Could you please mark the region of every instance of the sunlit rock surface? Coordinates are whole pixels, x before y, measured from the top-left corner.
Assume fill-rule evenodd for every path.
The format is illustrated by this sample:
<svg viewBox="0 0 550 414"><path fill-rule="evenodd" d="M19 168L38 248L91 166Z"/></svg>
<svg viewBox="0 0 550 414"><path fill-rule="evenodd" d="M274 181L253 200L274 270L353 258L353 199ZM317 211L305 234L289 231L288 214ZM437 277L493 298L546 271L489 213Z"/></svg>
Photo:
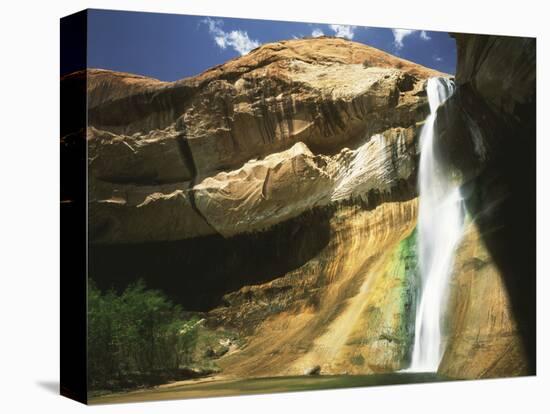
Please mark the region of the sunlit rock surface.
<svg viewBox="0 0 550 414"><path fill-rule="evenodd" d="M371 210L354 207L340 207L330 219L330 240L315 258L293 271L266 284L245 287L225 296L225 306L213 310L210 315L225 326L236 327L244 332L254 330L246 347L238 352L219 361L227 375L242 376L300 375L307 369L319 365L323 374L389 372L406 367L408 345L406 335L409 328L411 295L408 270L404 267L407 263L414 269L403 241L409 237L416 223L417 199L404 202L386 202Z"/></svg>
<svg viewBox="0 0 550 414"><path fill-rule="evenodd" d="M191 296L207 297L208 325L234 328L246 341L246 346L218 360L226 376L301 374L319 365L321 373L354 373L389 372L406 367L410 345L415 259L411 249L416 218L416 167L418 156L417 136L428 111L424 82L431 76L448 76L369 47L342 39L321 38L272 43L194 77L171 83L101 70L88 70L89 118L90 233L92 245L92 272L107 281L117 277L143 275L153 287L191 290ZM203 245L212 248L208 264L199 259L204 256ZM226 290L219 303L211 298ZM182 301L200 305L183 294ZM172 242L177 248L155 242Z"/></svg>
<svg viewBox="0 0 550 414"><path fill-rule="evenodd" d="M483 378L525 375L529 373L528 361L502 275L486 247L477 227L474 223L470 223L457 252L447 314L447 327L448 337L446 350L439 368L439 373L454 378Z"/></svg>
<svg viewBox="0 0 550 414"><path fill-rule="evenodd" d="M417 136L428 111L424 82L431 76L448 76L357 43L331 37L270 43L197 76L169 83L134 75L100 70L87 70L88 116L90 276L107 289L113 281L128 282L142 276L150 287L162 289L190 310L204 312L208 327L226 327L238 332L244 343L217 360L224 376L233 377L300 375L320 366L320 374L392 372L409 366L417 278L414 245L417 210L416 174L418 158ZM510 296L510 279L503 272L502 257L514 257L483 230L470 229L460 248L451 290L448 328L448 348L439 371L452 377L468 378L522 374L528 372L521 333L529 329L517 324L517 308L526 305ZM503 193L488 177L477 183L486 160L494 158L495 141L478 139L477 132L461 135L465 124L441 115L441 134L451 150L448 158L462 175L475 224L482 224L486 208ZM469 69L487 55L490 62L501 62L499 47L481 55L477 46L459 45L458 91L479 86L480 92L493 90L474 77L493 72L482 68L478 75ZM514 115L522 106L487 92L486 99L492 110ZM525 103L523 91L500 89ZM68 75L66 86L85 74ZM510 60L520 68L525 68L518 58ZM491 225L510 219L504 215Z"/></svg>
<svg viewBox="0 0 550 414"><path fill-rule="evenodd" d="M427 112L425 80L440 73L361 44L337 38L318 38L266 44L244 56L213 68L197 76L170 83L133 75L100 70L88 70L90 209L94 219L90 221L91 242L109 243L175 240L211 234L231 235L265 229L310 209L353 197L363 197L371 191L388 194L405 182L414 183L416 152L415 138Z"/></svg>

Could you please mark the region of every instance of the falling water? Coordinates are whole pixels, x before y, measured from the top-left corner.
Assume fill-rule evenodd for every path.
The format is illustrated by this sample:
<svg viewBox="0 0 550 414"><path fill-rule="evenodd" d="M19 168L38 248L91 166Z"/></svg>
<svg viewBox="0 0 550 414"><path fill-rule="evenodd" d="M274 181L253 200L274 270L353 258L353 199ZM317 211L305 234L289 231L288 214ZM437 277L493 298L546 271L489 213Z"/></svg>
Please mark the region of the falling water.
<svg viewBox="0 0 550 414"><path fill-rule="evenodd" d="M415 338L412 361L409 371L428 372L437 371L444 349L441 325L447 299L447 289L452 271L454 252L463 231L464 208L459 188L449 177L444 166L437 158L434 148L437 140L434 130L437 108L453 93L454 85L450 80L443 78L432 78L428 80L427 89L430 112L421 133L420 142L421 150L418 183L419 187L418 248L421 279L420 300L417 306L415 328Z"/></svg>

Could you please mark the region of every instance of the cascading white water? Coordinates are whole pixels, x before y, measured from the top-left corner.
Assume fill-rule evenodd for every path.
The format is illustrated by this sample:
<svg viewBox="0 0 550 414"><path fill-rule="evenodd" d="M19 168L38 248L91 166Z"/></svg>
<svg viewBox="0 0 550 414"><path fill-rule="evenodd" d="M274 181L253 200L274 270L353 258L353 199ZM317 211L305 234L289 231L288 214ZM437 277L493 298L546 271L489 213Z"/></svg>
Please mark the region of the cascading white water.
<svg viewBox="0 0 550 414"><path fill-rule="evenodd" d="M411 365L408 371L425 372L436 372L440 363L444 349L441 325L447 299L447 289L452 271L455 249L463 232L464 210L462 198L458 186L451 181L445 167L437 158L434 146L437 141L434 131L437 109L454 92L454 84L446 78L430 78L427 84L427 91L430 109L430 113L422 130L420 140L421 151L418 181L419 187L418 250L421 277L420 300L416 307L415 338Z"/></svg>

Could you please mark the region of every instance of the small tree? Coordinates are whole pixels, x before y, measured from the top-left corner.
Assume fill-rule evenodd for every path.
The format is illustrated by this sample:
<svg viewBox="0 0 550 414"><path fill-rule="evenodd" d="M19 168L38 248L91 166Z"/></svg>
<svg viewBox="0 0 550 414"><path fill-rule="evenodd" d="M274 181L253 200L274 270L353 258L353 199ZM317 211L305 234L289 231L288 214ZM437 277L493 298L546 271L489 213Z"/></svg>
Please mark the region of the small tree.
<svg viewBox="0 0 550 414"><path fill-rule="evenodd" d="M181 307L168 300L162 292L155 290L148 290L142 281L131 284L119 296L112 290L102 294L91 280L88 291L88 320L89 372L91 385L96 388L109 387L113 384L129 378L168 372L178 369L182 363L188 362L196 344L197 328L197 319L183 320Z"/></svg>

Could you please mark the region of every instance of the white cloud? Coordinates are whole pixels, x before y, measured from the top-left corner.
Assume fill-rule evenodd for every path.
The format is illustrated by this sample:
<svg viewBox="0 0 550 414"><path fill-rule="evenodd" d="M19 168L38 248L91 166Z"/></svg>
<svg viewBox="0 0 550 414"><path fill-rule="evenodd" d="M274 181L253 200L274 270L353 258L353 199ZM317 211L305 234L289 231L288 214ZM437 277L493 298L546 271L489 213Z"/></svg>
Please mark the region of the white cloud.
<svg viewBox="0 0 550 414"><path fill-rule="evenodd" d="M403 42L404 38L410 35L415 32L414 30L406 29L392 29L393 34L394 38L394 44L397 49L401 49L403 46Z"/></svg>
<svg viewBox="0 0 550 414"><path fill-rule="evenodd" d="M391 29L394 37L394 45L398 51L400 49L404 46L403 42L406 37L419 31L418 30L404 29ZM426 31L422 30L419 34L420 38L425 41L431 40L431 36Z"/></svg>
<svg viewBox="0 0 550 414"><path fill-rule="evenodd" d="M420 33L420 37L421 39L426 41L431 40L431 36L429 36L427 32L423 30Z"/></svg>
<svg viewBox="0 0 550 414"><path fill-rule="evenodd" d="M209 18L205 18L202 22L208 26L208 29L216 44L222 49L230 47L242 55L247 53L260 45L259 41L249 38L247 31L235 30L228 32L226 32L222 29L223 21Z"/></svg>
<svg viewBox="0 0 550 414"><path fill-rule="evenodd" d="M316 28L312 31L311 36L313 37L317 37L324 36L324 32L320 29L318 28Z"/></svg>
<svg viewBox="0 0 550 414"><path fill-rule="evenodd" d="M417 30L403 29L392 29L392 31L394 38L394 44L397 49L401 49L403 46L403 42L404 38L410 35L416 31Z"/></svg>
<svg viewBox="0 0 550 414"><path fill-rule="evenodd" d="M356 26L333 24L329 25L330 29L335 32L335 36L349 39L353 39L355 33L354 33L357 26Z"/></svg>
<svg viewBox="0 0 550 414"><path fill-rule="evenodd" d="M438 56L434 56L434 60L438 62L444 61L443 60L443 58Z"/></svg>

